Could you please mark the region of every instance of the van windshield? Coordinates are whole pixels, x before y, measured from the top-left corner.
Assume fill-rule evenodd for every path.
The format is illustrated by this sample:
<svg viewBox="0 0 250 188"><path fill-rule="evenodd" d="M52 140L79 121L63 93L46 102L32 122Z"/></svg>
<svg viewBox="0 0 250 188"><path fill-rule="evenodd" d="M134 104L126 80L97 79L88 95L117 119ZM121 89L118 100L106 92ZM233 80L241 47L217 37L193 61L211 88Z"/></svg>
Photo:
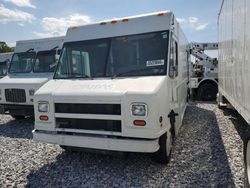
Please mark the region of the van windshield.
<svg viewBox="0 0 250 188"><path fill-rule="evenodd" d="M5 60L4 62L0 62L0 77L2 77L6 75L7 73L7 63Z"/></svg>
<svg viewBox="0 0 250 188"><path fill-rule="evenodd" d="M57 79L82 78L112 77L129 76L141 76L162 75L166 75L168 45L169 33L168 31L161 31L159 32L149 33L102 39L98 39L86 41L65 43L57 69L54 78Z"/></svg>
<svg viewBox="0 0 250 188"><path fill-rule="evenodd" d="M28 73L32 71L32 68L33 64L36 54L35 52L25 52L21 53L15 53L13 56L12 60L10 64L10 67L9 72L12 73Z"/></svg>
<svg viewBox="0 0 250 188"><path fill-rule="evenodd" d="M55 59L56 52L55 50L51 50L49 51L42 51L38 52L36 58L34 68L34 72L37 73L42 73L53 72L55 71L56 63L56 57Z"/></svg>

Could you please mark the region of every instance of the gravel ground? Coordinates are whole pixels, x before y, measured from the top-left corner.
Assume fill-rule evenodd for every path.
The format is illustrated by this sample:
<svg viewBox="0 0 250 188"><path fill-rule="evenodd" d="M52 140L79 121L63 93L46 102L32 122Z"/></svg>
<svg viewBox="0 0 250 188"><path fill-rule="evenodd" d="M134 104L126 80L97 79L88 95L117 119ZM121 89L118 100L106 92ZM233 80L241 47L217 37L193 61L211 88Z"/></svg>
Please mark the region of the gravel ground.
<svg viewBox="0 0 250 188"><path fill-rule="evenodd" d="M32 140L33 121L29 120L16 121L8 116L0 116L0 187L79 187L243 187L243 170L242 141L247 125L237 113L231 110L219 110L215 104L201 103L192 102L187 109L183 124L172 152L172 158L169 165L165 166L152 162L150 156L145 154L131 154L127 156L115 154L107 154L80 152L68 153L57 146L37 143Z"/></svg>

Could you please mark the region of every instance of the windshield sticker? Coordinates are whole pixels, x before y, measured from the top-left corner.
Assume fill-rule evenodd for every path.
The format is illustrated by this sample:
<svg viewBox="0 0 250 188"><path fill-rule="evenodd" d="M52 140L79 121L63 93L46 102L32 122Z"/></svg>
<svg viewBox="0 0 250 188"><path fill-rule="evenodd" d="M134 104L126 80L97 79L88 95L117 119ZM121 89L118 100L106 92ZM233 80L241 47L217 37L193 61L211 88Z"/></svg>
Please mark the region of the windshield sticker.
<svg viewBox="0 0 250 188"><path fill-rule="evenodd" d="M146 66L148 67L155 66L161 66L165 64L165 60L163 59L159 59L161 60L151 60L146 62Z"/></svg>

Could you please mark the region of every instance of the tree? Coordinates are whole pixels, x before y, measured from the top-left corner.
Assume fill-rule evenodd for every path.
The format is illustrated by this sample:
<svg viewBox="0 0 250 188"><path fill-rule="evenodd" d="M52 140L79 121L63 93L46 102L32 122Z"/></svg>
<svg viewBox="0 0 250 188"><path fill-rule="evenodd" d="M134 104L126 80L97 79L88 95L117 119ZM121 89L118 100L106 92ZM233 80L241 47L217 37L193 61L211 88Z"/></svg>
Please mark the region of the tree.
<svg viewBox="0 0 250 188"><path fill-rule="evenodd" d="M14 50L15 49L10 47L5 43L7 42L0 41L0 53L13 52Z"/></svg>

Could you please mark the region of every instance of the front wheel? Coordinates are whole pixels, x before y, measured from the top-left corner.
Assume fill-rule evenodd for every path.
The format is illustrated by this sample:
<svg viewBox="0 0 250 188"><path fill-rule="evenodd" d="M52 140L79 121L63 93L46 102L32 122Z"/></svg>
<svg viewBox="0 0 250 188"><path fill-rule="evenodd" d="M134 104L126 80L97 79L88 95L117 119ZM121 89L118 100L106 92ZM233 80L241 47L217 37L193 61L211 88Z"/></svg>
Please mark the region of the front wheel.
<svg viewBox="0 0 250 188"><path fill-rule="evenodd" d="M249 139L246 143L245 141L244 148L244 159L245 175L244 186L245 188L249 188L250 186L250 141Z"/></svg>
<svg viewBox="0 0 250 188"><path fill-rule="evenodd" d="M160 137L159 142L160 147L158 151L155 153L154 158L155 161L162 164L168 164L170 160L171 155L172 143L172 135L169 130L169 132L166 133Z"/></svg>

